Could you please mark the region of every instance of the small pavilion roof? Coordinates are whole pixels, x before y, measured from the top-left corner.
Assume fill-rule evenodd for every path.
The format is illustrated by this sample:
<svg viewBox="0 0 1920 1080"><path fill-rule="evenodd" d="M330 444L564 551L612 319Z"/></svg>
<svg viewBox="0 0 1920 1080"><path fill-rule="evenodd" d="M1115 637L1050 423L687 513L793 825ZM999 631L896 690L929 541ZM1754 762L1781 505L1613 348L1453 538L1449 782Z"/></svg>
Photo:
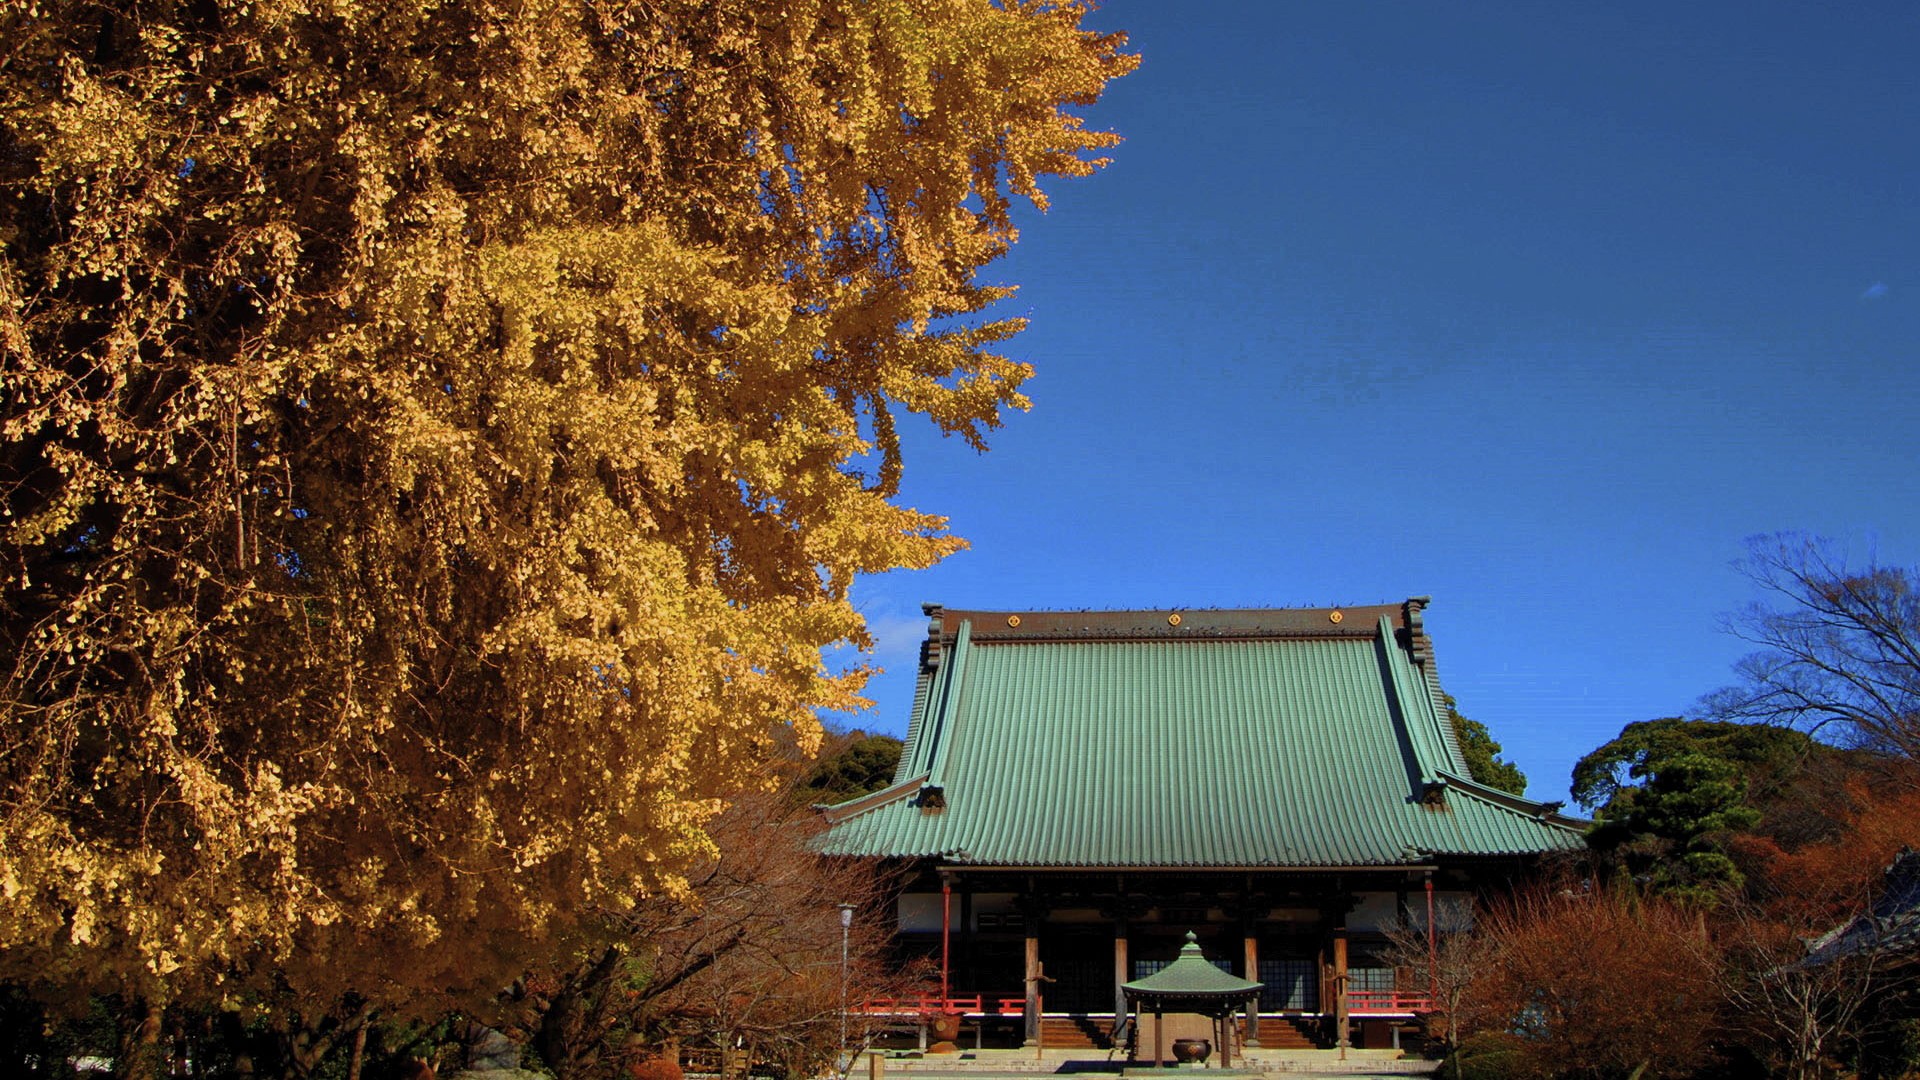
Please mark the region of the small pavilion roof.
<svg viewBox="0 0 1920 1080"><path fill-rule="evenodd" d="M1560 816L1554 807L1473 783L1451 729L1422 616L1425 597L1398 604L1316 609L1084 612L956 611L932 606L907 743L892 787L829 809L821 849L838 854L935 859L948 865L1017 868L1328 868L1420 866L1442 858L1518 856L1583 847L1583 822Z"/></svg>
<svg viewBox="0 0 1920 1080"><path fill-rule="evenodd" d="M1193 999L1209 998L1227 1001L1243 999L1262 990L1262 983L1245 980L1220 969L1205 958L1194 933L1189 931L1178 957L1166 967L1144 978L1123 984L1122 989L1130 998Z"/></svg>
<svg viewBox="0 0 1920 1080"><path fill-rule="evenodd" d="M1904 850L1884 872L1885 882L1882 892L1869 911L1830 931L1810 944L1807 956L1790 966L1789 970L1822 966L1863 954L1900 955L1920 949L1920 852Z"/></svg>

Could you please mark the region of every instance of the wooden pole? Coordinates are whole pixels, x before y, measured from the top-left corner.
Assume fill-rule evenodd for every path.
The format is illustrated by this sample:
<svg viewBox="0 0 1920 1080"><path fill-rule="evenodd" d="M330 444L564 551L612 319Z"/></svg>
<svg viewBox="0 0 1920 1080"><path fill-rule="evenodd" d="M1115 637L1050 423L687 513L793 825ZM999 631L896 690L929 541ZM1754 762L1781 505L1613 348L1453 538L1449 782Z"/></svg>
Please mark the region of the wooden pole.
<svg viewBox="0 0 1920 1080"><path fill-rule="evenodd" d="M1317 1011L1324 1015L1332 1011L1331 992L1331 965L1327 947L1323 944L1316 955L1316 983Z"/></svg>
<svg viewBox="0 0 1920 1080"><path fill-rule="evenodd" d="M1123 986L1128 981L1128 952L1129 948L1128 927L1124 918L1117 918L1115 924L1115 933L1113 945L1113 959L1115 1018L1114 1030L1117 1032L1126 1013L1126 1001Z"/></svg>
<svg viewBox="0 0 1920 1080"><path fill-rule="evenodd" d="M973 891L971 884L967 879L960 879L960 921L959 933L961 946L955 971L956 978L962 985L978 991L979 983L975 958L976 948L975 937L977 920L974 914L972 901Z"/></svg>
<svg viewBox="0 0 1920 1080"><path fill-rule="evenodd" d="M942 954L941 977L941 1009L943 1013L951 1011L950 1005L951 923L951 882L943 877L942 882Z"/></svg>
<svg viewBox="0 0 1920 1080"><path fill-rule="evenodd" d="M1028 918L1026 927L1025 950L1026 989L1025 1002L1025 1045L1038 1047L1040 1043L1042 1023L1041 1016L1040 986L1041 972L1037 918Z"/></svg>
<svg viewBox="0 0 1920 1080"><path fill-rule="evenodd" d="M1245 976L1249 981L1262 982L1259 972L1258 943L1253 924L1250 919L1243 929ZM1260 1020L1260 995L1256 994L1248 1001L1246 1045L1252 1047L1260 1046L1259 1024Z"/></svg>
<svg viewBox="0 0 1920 1080"><path fill-rule="evenodd" d="M1434 914L1434 893L1432 875L1429 871L1425 877L1425 885L1427 932L1429 951L1429 985L1428 992L1430 1009L1437 996L1437 949L1436 928Z"/></svg>
<svg viewBox="0 0 1920 1080"><path fill-rule="evenodd" d="M1343 1052L1350 1047L1349 1022L1350 1006L1348 988L1349 979L1347 930L1343 918L1341 926L1335 928L1333 945L1334 961L1334 993L1336 1040L1336 1045Z"/></svg>
<svg viewBox="0 0 1920 1080"><path fill-rule="evenodd" d="M1156 1069L1161 1067L1164 1059L1163 1050L1163 1010L1161 1004L1156 1001L1154 1009L1155 1028L1154 1039L1154 1065Z"/></svg>

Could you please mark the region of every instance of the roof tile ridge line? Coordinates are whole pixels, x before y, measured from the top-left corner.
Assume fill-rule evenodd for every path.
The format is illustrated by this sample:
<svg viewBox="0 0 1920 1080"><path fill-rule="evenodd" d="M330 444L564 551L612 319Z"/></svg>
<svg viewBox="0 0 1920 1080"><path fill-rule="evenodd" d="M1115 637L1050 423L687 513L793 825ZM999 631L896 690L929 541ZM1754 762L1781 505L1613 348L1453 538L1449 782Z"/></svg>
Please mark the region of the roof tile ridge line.
<svg viewBox="0 0 1920 1080"><path fill-rule="evenodd" d="M1374 641L1384 657L1388 673L1387 689L1391 697L1392 712L1398 716L1414 761L1418 784L1427 787L1442 782L1439 770L1433 767L1431 747L1424 747L1412 712L1413 700L1403 682L1404 675L1400 663L1400 649L1390 617L1381 616ZM1418 799L1423 793L1417 790L1413 795Z"/></svg>
<svg viewBox="0 0 1920 1080"><path fill-rule="evenodd" d="M1583 832L1594 823L1590 820L1563 813L1553 808L1554 804L1513 794L1472 779L1467 775L1441 770L1450 788L1475 797L1485 802Z"/></svg>
<svg viewBox="0 0 1920 1080"><path fill-rule="evenodd" d="M1442 708L1447 696L1439 679L1434 645L1424 626L1424 611L1433 603L1430 594L1409 598L1404 605L1404 617L1407 626L1415 664L1421 671L1428 690L1433 699L1436 713ZM1450 722L1441 725L1442 742L1457 773L1466 774L1468 770L1463 748L1459 744Z"/></svg>
<svg viewBox="0 0 1920 1080"><path fill-rule="evenodd" d="M1436 744L1438 761L1431 764L1432 771L1443 780L1450 774L1465 773L1465 768L1454 769L1455 765L1464 766L1464 759L1456 757L1458 752L1450 733L1451 725L1441 711L1442 699L1431 694L1433 683L1429 681L1426 705L1420 711ZM1407 668L1418 665L1412 655L1399 658L1399 667L1409 679L1413 673ZM1419 652L1419 638L1410 633L1410 654ZM1431 641L1426 640L1426 658L1431 661Z"/></svg>
<svg viewBox="0 0 1920 1080"><path fill-rule="evenodd" d="M922 714L915 718L914 740L907 749L911 750L910 764L902 768L901 774L920 775L929 773L940 732L943 707L952 672L952 650L943 647L941 616L936 616L929 627L929 639L926 646L934 667Z"/></svg>
<svg viewBox="0 0 1920 1080"><path fill-rule="evenodd" d="M926 777L921 774L840 803L815 807L829 826L834 825L917 792Z"/></svg>
<svg viewBox="0 0 1920 1080"><path fill-rule="evenodd" d="M959 703L964 691L965 666L970 651L972 620L962 619L957 630L954 644L943 666L947 669L946 680L941 699L927 769L929 787L944 788L946 782L945 773L953 739L953 725L957 717Z"/></svg>
<svg viewBox="0 0 1920 1080"><path fill-rule="evenodd" d="M1148 641L1161 642L1202 643L1228 641L1255 641L1344 640L1373 637L1372 631L1334 627L1286 628L1175 629L1163 626L1126 629L1104 628L1089 630L1044 630L994 631L979 642L978 646L1019 645L1042 643L1107 643Z"/></svg>
<svg viewBox="0 0 1920 1080"><path fill-rule="evenodd" d="M925 722L925 714L931 699L934 680L938 673L937 660L933 654L938 644L937 638L939 621L936 616L929 628L927 636L920 643L916 663L914 691L900 757L891 780L894 785L903 782L914 773L921 741L920 734ZM930 612L935 605L923 604L923 610Z"/></svg>
<svg viewBox="0 0 1920 1080"><path fill-rule="evenodd" d="M915 773L913 749L918 746L918 735L925 722L925 715L932 699L933 685L939 666L939 650L943 619L943 607L936 603L922 603L922 614L930 617L926 638L922 639L916 664L914 692L902 754L893 777L894 784L902 782Z"/></svg>
<svg viewBox="0 0 1920 1080"><path fill-rule="evenodd" d="M912 771L913 761L912 749L918 744L918 734L924 723L924 714L930 699L933 679L923 664L916 673L916 685L906 733L903 738L903 750L890 783L902 783Z"/></svg>
<svg viewBox="0 0 1920 1080"><path fill-rule="evenodd" d="M1397 635L1386 638L1396 645L1390 652L1390 667L1394 670L1397 686L1404 701L1412 702L1421 716L1418 722L1433 743L1426 749L1434 752L1433 760L1422 760L1422 770L1428 782L1445 782L1444 776L1456 764L1446 734L1447 724L1439 714L1440 702L1429 695L1425 707L1420 709L1418 695L1412 694L1410 684L1413 674L1409 667L1417 666L1424 651L1430 658L1430 643L1412 620L1414 612L1410 601L1406 613L1408 617L1408 646L1404 653L1397 647ZM1384 637L1393 633L1390 621L1383 616L1381 632ZM1411 713L1403 711L1410 726L1416 723Z"/></svg>

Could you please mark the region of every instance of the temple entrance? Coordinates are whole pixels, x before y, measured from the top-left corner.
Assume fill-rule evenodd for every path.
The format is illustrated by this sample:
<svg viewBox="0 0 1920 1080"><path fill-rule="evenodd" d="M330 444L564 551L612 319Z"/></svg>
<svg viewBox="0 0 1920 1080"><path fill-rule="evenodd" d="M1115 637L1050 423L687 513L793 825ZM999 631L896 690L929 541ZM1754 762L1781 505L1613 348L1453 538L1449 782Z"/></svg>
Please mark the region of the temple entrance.
<svg viewBox="0 0 1920 1080"><path fill-rule="evenodd" d="M1018 997L1024 995L1025 963L1023 938L1012 936L989 937L982 935L958 948L955 981L956 993L977 993L997 997Z"/></svg>
<svg viewBox="0 0 1920 1080"><path fill-rule="evenodd" d="M1318 964L1314 958L1263 958L1259 962L1259 980L1264 986L1259 1000L1261 1012L1317 1012L1320 1006Z"/></svg>
<svg viewBox="0 0 1920 1080"><path fill-rule="evenodd" d="M1319 1012L1322 1006L1320 983L1324 934L1319 926L1294 923L1277 926L1262 932L1259 943L1259 973L1251 976L1264 984L1259 1006L1263 1012Z"/></svg>
<svg viewBox="0 0 1920 1080"><path fill-rule="evenodd" d="M1044 1011L1050 1013L1087 1013L1110 1014L1114 1011L1115 993L1112 931L1108 928L1071 928L1048 924L1041 933L1041 957L1045 975L1053 981L1042 985Z"/></svg>

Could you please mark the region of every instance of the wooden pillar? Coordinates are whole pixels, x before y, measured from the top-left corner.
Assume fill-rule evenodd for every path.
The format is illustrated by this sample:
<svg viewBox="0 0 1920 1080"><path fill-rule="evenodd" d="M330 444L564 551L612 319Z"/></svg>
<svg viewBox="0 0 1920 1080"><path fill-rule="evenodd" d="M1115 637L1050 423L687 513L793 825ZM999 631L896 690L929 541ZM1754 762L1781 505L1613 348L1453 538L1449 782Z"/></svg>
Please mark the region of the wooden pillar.
<svg viewBox="0 0 1920 1080"><path fill-rule="evenodd" d="M1245 976L1249 981L1262 982L1259 972L1258 942L1253 921L1249 918L1243 928ZM1250 999L1246 1012L1247 1022L1246 1046L1256 1047L1260 1046L1259 1026L1260 1020L1261 994L1257 994Z"/></svg>
<svg viewBox="0 0 1920 1080"><path fill-rule="evenodd" d="M1425 874L1424 888L1426 901L1426 922L1429 968L1428 990L1429 1008L1433 1007L1438 998L1437 975L1437 945L1434 903L1434 892L1432 871Z"/></svg>
<svg viewBox="0 0 1920 1080"><path fill-rule="evenodd" d="M1349 1016L1350 1006L1348 988L1348 933L1343 914L1339 924L1333 932L1334 1001L1336 1046L1343 1051L1350 1047Z"/></svg>
<svg viewBox="0 0 1920 1080"><path fill-rule="evenodd" d="M1327 947L1323 944L1316 955L1316 985L1317 1011L1323 1015L1332 1012L1331 987L1331 963Z"/></svg>
<svg viewBox="0 0 1920 1080"><path fill-rule="evenodd" d="M1155 1029L1154 1036L1154 1067L1159 1069L1162 1065L1164 1059L1163 1050L1163 1007L1160 1002L1156 1001L1154 1008Z"/></svg>
<svg viewBox="0 0 1920 1080"><path fill-rule="evenodd" d="M1042 1033L1041 1000L1041 972L1038 910L1028 914L1025 925L1025 1027L1024 1046L1040 1048Z"/></svg>
<svg viewBox="0 0 1920 1080"><path fill-rule="evenodd" d="M951 880L942 876L942 904L941 1009L943 1013L950 1011L951 993L951 929L952 895Z"/></svg>
<svg viewBox="0 0 1920 1080"><path fill-rule="evenodd" d="M1126 1014L1127 1005L1123 985L1128 981L1129 927L1124 915L1115 919L1115 933L1113 946L1114 978L1114 1031L1118 1030Z"/></svg>
<svg viewBox="0 0 1920 1080"><path fill-rule="evenodd" d="M975 918L973 910L972 885L969 879L960 878L961 908L960 925L961 947L956 973L960 985L963 989L970 988L976 992L980 991L980 983L974 961L975 947Z"/></svg>

